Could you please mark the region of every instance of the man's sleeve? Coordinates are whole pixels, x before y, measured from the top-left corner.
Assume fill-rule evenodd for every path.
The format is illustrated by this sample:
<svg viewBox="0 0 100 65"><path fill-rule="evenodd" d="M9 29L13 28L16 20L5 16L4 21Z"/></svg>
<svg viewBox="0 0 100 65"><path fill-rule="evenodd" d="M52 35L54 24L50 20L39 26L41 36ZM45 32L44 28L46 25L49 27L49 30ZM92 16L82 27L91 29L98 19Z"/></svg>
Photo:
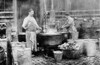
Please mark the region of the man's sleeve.
<svg viewBox="0 0 100 65"><path fill-rule="evenodd" d="M28 20L25 18L22 25L22 26L25 30L27 27Z"/></svg>

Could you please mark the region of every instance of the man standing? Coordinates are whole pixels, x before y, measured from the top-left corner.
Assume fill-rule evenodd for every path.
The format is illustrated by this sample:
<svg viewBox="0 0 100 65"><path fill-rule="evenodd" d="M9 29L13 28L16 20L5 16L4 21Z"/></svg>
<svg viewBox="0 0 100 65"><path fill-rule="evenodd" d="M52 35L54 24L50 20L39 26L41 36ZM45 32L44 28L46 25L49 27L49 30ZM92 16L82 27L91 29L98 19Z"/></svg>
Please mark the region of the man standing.
<svg viewBox="0 0 100 65"><path fill-rule="evenodd" d="M66 28L69 34L70 32L71 35L72 40L73 39L77 39L78 38L78 34L77 30L75 26L74 20L71 16L70 17L68 13L66 17L67 19L66 23L62 26L62 28Z"/></svg>
<svg viewBox="0 0 100 65"><path fill-rule="evenodd" d="M26 43L27 41L26 46L27 48L31 48L31 50L37 51L37 47L36 36L36 31L39 29L41 29L41 26L40 28L36 21L34 17L33 18L34 12L32 9L30 9L27 17L26 16L23 22L22 26L26 31Z"/></svg>

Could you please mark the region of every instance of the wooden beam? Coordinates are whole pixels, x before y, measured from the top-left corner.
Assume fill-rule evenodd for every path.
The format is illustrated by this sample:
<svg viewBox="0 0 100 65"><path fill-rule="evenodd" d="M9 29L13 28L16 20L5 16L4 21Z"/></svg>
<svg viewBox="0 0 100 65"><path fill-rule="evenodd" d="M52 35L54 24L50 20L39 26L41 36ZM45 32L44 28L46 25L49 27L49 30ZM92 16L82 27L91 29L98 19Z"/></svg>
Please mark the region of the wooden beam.
<svg viewBox="0 0 100 65"><path fill-rule="evenodd" d="M13 14L15 12L11 11L1 11L0 14Z"/></svg>
<svg viewBox="0 0 100 65"><path fill-rule="evenodd" d="M11 19L13 20L9 20L5 19L7 20L0 20L0 24L2 21L2 23L7 22L5 23L9 22L11 23L15 20Z"/></svg>
<svg viewBox="0 0 100 65"><path fill-rule="evenodd" d="M79 12L100 12L100 10L72 10L68 12L76 12L74 13ZM57 12L62 12L63 13L67 11L54 11ZM51 11L46 11L49 12Z"/></svg>
<svg viewBox="0 0 100 65"><path fill-rule="evenodd" d="M11 19L15 17L12 16L0 16L0 20L2 18L3 19L7 18L11 18Z"/></svg>

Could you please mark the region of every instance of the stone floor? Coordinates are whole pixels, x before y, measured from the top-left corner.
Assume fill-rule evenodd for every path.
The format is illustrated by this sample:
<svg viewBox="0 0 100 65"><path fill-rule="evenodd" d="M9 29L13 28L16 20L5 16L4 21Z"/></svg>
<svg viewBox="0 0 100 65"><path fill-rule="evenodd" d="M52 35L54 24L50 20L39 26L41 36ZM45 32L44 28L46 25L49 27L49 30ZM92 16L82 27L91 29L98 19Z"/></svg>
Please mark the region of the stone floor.
<svg viewBox="0 0 100 65"><path fill-rule="evenodd" d="M73 59L75 60L71 59L70 60L68 59L62 59L60 62L56 62L54 58L50 57L43 57L42 55L40 56L33 57L32 60L33 65L100 65L100 52L99 51L97 52L95 57L91 57L83 56L79 59Z"/></svg>
<svg viewBox="0 0 100 65"><path fill-rule="evenodd" d="M54 58L46 58L40 57L37 57L33 58L33 63L32 61L33 65L100 65L100 58L96 57L83 57L79 59L75 60L71 60L65 59L67 60L63 60L60 62L56 62Z"/></svg>

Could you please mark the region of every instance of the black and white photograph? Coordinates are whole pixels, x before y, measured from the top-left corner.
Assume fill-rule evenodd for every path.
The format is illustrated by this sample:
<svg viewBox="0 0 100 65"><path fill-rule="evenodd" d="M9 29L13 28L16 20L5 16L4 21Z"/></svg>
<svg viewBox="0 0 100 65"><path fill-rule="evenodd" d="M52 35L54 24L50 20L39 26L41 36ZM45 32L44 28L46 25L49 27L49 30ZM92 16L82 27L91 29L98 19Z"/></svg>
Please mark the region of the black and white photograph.
<svg viewBox="0 0 100 65"><path fill-rule="evenodd" d="M100 65L100 0L0 0L0 65Z"/></svg>

